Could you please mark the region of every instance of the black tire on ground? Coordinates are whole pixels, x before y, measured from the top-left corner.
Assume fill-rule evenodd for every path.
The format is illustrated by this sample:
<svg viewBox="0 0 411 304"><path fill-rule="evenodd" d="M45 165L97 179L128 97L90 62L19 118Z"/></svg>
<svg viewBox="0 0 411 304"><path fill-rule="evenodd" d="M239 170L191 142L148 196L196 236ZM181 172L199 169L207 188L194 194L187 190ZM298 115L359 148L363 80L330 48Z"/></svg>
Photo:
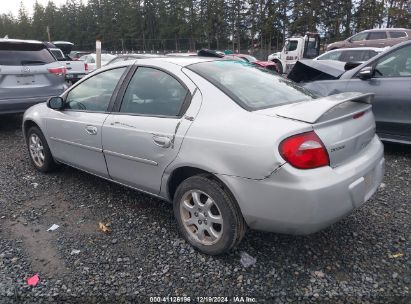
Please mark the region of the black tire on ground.
<svg viewBox="0 0 411 304"><path fill-rule="evenodd" d="M50 172L56 169L57 165L53 158L47 142L43 134L39 128L35 126L34 126L30 128L29 129L27 133L26 142L28 149L29 155L31 162L38 171L45 172ZM31 152L30 151L30 141L33 134L35 134L39 139L43 148L44 160L42 165L40 165L34 160Z"/></svg>
<svg viewBox="0 0 411 304"><path fill-rule="evenodd" d="M229 251L239 244L244 236L246 231L246 224L238 206L231 194L218 182L210 178L206 175L197 175L184 180L178 187L173 200L173 204L174 214L177 221L180 232L184 237L194 248L203 253L211 255L217 255L225 253ZM183 222L183 216L180 206L185 196L192 190L197 190L212 198L220 213L223 221L221 236L215 243L209 244L204 244L197 239L196 236L189 232ZM198 227L197 222L194 227ZM190 219L193 215L190 213Z"/></svg>

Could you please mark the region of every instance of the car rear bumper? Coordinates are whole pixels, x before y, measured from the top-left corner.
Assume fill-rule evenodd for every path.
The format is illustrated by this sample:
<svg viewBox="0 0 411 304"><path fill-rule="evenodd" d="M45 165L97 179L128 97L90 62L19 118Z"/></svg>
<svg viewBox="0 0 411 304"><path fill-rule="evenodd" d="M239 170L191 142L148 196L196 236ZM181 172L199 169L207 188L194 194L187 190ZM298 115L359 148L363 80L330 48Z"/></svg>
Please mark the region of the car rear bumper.
<svg viewBox="0 0 411 304"><path fill-rule="evenodd" d="M0 114L7 114L22 113L27 109L32 106L39 103L46 102L50 96L46 96L42 97L21 98L17 99L0 99ZM55 95L55 96L61 94L61 91L60 93Z"/></svg>
<svg viewBox="0 0 411 304"><path fill-rule="evenodd" d="M322 229L334 223L348 214L368 200L376 191L382 180L384 173L384 165L383 146L376 135L368 146L353 160L336 168L326 167L310 170L299 170L286 163L264 180L255 180L229 176L220 176L232 191L238 202L244 217L249 227L253 229L290 234L309 234Z"/></svg>

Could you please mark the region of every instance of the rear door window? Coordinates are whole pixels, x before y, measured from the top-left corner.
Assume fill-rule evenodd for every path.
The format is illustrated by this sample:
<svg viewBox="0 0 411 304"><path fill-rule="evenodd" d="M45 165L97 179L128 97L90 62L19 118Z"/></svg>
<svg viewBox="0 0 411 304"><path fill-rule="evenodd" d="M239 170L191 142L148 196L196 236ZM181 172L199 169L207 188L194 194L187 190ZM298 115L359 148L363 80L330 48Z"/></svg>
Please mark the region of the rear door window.
<svg viewBox="0 0 411 304"><path fill-rule="evenodd" d="M386 39L387 37L386 32L382 31L377 31L375 32L370 32L368 37L367 40L375 40Z"/></svg>
<svg viewBox="0 0 411 304"><path fill-rule="evenodd" d="M0 42L0 65L12 66L29 65L42 65L51 63L57 61L50 52L45 45L41 44L27 43L20 43Z"/></svg>
<svg viewBox="0 0 411 304"><path fill-rule="evenodd" d="M143 67L139 67L132 78L124 96L120 110L119 112L152 116L179 116L183 104L188 92L186 88L172 76L162 71L153 68Z"/></svg>

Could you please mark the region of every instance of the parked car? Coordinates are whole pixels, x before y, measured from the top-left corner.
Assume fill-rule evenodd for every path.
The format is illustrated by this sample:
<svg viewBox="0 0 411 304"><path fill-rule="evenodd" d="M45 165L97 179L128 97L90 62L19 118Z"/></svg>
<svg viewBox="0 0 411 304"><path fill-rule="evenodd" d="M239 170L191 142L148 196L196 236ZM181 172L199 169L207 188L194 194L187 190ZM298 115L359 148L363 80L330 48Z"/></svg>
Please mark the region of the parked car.
<svg viewBox="0 0 411 304"><path fill-rule="evenodd" d="M91 52L85 51L71 51L69 54L70 58L75 61L78 60L79 60L79 58L85 55L91 54Z"/></svg>
<svg viewBox="0 0 411 304"><path fill-rule="evenodd" d="M314 60L332 60L344 62L364 62L386 50L386 48L359 47L357 48L351 48L337 49L329 51L313 59Z"/></svg>
<svg viewBox="0 0 411 304"><path fill-rule="evenodd" d="M39 41L8 39L0 39L0 114L17 113L23 112L28 108L36 103L45 102L49 97L61 94L67 87L64 80L66 70L64 66L56 60L50 52L45 44Z"/></svg>
<svg viewBox="0 0 411 304"><path fill-rule="evenodd" d="M73 43L65 41L53 41L52 45L56 47L62 51L64 58L56 58L66 66L66 81L71 84L76 82L87 74L88 74L88 64L81 61L71 59L70 54L74 45ZM52 52L54 50L50 49Z"/></svg>
<svg viewBox="0 0 411 304"><path fill-rule="evenodd" d="M96 54L87 54L89 55L85 55L79 58L79 61L81 61L87 64L89 73L95 70L96 70ZM101 54L101 66L104 66L109 63L108 62L114 58L115 58L115 56L110 54Z"/></svg>
<svg viewBox="0 0 411 304"><path fill-rule="evenodd" d="M311 81L306 78L304 86L314 92L320 95L325 96L337 93L354 91L359 92L371 92L375 94L375 99L373 103L373 110L376 120L377 132L382 140L386 141L411 144L411 41L407 41L391 48L353 69L345 72L342 69L340 74L332 80L316 81ZM301 70L299 74L308 74ZM295 80L295 78L289 76L290 79Z"/></svg>
<svg viewBox="0 0 411 304"><path fill-rule="evenodd" d="M377 189L383 177L384 165L383 147L375 132L375 124L371 108L372 94L347 93L316 99L306 90L282 77L237 61L215 58L185 57L166 57L123 62L107 66L81 80L59 97L51 98L48 103L35 106L26 111L23 120L23 128L31 161L37 170L45 172L52 170L59 163L64 163L104 178L150 194L173 203L176 220L182 234L196 249L208 254L222 254L240 243L247 226L254 229L295 234L313 233L334 223L368 200Z"/></svg>
<svg viewBox="0 0 411 304"><path fill-rule="evenodd" d="M411 40L411 29L397 28L387 28L383 29L376 29L366 30L359 33L345 40L332 43L327 46L327 51L342 48L370 47L383 47L392 46L407 40Z"/></svg>
<svg viewBox="0 0 411 304"><path fill-rule="evenodd" d="M151 54L120 54L122 55L118 55L107 63L107 65L120 62L123 61L132 60L149 58L162 57L161 55Z"/></svg>
<svg viewBox="0 0 411 304"><path fill-rule="evenodd" d="M253 56L245 54L231 54L229 55L225 55L228 57L232 56L234 57L241 58L243 61L248 62L256 66L272 70L278 73L277 64L271 61L263 61L259 60Z"/></svg>

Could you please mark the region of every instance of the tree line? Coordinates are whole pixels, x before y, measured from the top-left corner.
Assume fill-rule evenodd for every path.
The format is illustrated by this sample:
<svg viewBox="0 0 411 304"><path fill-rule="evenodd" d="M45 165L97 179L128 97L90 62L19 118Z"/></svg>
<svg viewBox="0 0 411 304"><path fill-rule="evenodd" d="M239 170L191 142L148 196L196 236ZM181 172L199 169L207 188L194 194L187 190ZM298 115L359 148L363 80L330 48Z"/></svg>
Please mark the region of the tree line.
<svg viewBox="0 0 411 304"><path fill-rule="evenodd" d="M58 7L50 0L45 7L36 1L33 8L33 14L29 15L22 2L17 16L4 13L0 15L0 37L25 39L48 40L48 27L51 40L63 40L75 43L76 49L89 50L94 48L96 37L101 37L104 49L108 50L149 51L194 50L204 47L216 49L249 50L261 49L274 50L281 48L286 37L294 35L303 35L306 31L319 32L325 43L343 39L361 30L379 27L411 27L411 17L408 0L186 0L88 0L86 4L80 0L67 0L65 4Z"/></svg>

